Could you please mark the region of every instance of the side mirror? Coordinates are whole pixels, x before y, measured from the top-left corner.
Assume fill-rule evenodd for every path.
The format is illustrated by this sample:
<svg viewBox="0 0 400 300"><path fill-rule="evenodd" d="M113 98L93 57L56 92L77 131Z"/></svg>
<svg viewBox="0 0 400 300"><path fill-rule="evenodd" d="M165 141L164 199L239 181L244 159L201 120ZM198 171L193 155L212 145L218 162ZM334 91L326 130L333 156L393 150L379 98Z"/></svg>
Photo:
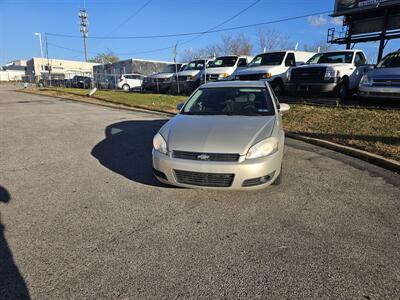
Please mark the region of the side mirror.
<svg viewBox="0 0 400 300"><path fill-rule="evenodd" d="M176 109L179 111L182 109L185 103L183 102L178 104L177 103Z"/></svg>
<svg viewBox="0 0 400 300"><path fill-rule="evenodd" d="M288 112L290 110L290 106L288 104L284 103L280 103L280 107L279 109L280 113L283 113L281 114Z"/></svg>

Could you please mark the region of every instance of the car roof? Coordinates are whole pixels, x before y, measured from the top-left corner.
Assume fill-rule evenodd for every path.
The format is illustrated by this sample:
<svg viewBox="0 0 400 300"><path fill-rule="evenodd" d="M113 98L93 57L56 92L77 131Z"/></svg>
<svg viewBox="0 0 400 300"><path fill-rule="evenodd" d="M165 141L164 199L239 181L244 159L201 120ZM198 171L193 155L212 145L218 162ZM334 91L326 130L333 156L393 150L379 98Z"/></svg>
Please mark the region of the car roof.
<svg viewBox="0 0 400 300"><path fill-rule="evenodd" d="M358 52L363 52L362 50L358 49L340 49L336 50L333 50L321 52L320 52L316 54L323 53L328 53L343 52L355 52L360 51Z"/></svg>
<svg viewBox="0 0 400 300"><path fill-rule="evenodd" d="M233 87L237 87L244 88L249 87L247 88L256 87L261 87L265 88L267 84L263 81L222 81L220 82L212 82L204 84L200 87L205 88L214 88Z"/></svg>

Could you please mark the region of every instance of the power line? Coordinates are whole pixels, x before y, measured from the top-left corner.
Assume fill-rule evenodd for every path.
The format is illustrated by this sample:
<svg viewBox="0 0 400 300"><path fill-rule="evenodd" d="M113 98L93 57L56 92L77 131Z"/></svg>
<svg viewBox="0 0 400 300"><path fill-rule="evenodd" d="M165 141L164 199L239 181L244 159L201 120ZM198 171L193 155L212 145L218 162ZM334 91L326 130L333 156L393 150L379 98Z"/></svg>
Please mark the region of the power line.
<svg viewBox="0 0 400 300"><path fill-rule="evenodd" d="M131 36L120 37L114 36L109 37L105 36L98 36L88 37L91 39L108 39L112 40L125 39L142 39L161 38L180 37L184 36L199 35L219 32L230 31L247 28L256 27L294 20L301 19L313 16L319 15L323 15L331 13L330 9L329 11L324 11L308 14L297 16L280 19L269 21L244 25L232 27L228 27L220 29L209 30L196 32L180 33L160 35ZM49 36L55 36L69 38L81 38L80 36L63 34L52 33L48 33Z"/></svg>
<svg viewBox="0 0 400 300"><path fill-rule="evenodd" d="M254 6L262 0L257 0L251 4L237 13L231 17L215 26L214 26L209 29L204 33L199 35L200 36L195 36L195 37L180 44L186 44L191 42L194 40L199 38L210 31L210 30L214 30L219 27L229 22L235 18L242 14ZM175 52L178 41L174 46L164 47L162 48L145 51L133 53L125 54L119 54L122 55L134 55L141 54L159 52L157 51L162 51L170 49L174 49Z"/></svg>
<svg viewBox="0 0 400 300"><path fill-rule="evenodd" d="M312 16L331 13L331 11L324 11L326 12L321 12L304 15L291 17L270 21L252 24L233 27L216 30L214 29L197 33L189 33L184 35L200 35L200 36L182 43L180 44L186 44L197 38L198 38L205 34L217 32L230 31L238 29L254 27L278 23L299 19L306 18ZM116 53L116 55L122 56L142 54L151 53L162 51L170 49L173 49L174 45L165 47L137 52L125 53ZM48 44L58 48L70 51L79 53L83 53L82 51L65 47L51 43ZM46 33L49 35L63 36L65 35L59 35ZM82 38L77 36L66 36L69 37L73 37ZM174 34L170 36L175 36ZM216 27L219 25L215 26Z"/></svg>
<svg viewBox="0 0 400 300"><path fill-rule="evenodd" d="M248 10L260 2L262 0L257 0L245 8L243 9L233 16L224 21L217 25L212 27L205 32L193 38L182 43L180 44L186 44L191 42L201 37L205 34L222 26L234 19Z"/></svg>
<svg viewBox="0 0 400 300"><path fill-rule="evenodd" d="M149 0L131 15L126 19L118 25L105 36L109 36L113 33L119 29L142 11L145 7L149 5L153 0Z"/></svg>

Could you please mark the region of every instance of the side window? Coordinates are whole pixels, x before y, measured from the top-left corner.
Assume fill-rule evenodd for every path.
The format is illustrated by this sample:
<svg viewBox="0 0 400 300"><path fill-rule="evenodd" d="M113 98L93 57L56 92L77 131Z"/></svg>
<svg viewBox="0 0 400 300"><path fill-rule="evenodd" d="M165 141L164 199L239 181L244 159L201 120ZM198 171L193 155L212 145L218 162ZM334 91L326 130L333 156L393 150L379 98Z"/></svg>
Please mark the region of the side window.
<svg viewBox="0 0 400 300"><path fill-rule="evenodd" d="M295 57L294 53L288 53L288 54L285 61L285 66L289 67L294 66L296 65L295 61Z"/></svg>
<svg viewBox="0 0 400 300"><path fill-rule="evenodd" d="M364 65L366 64L366 60L364 55L362 54L364 53L358 52L357 51L355 58L355 66L359 66Z"/></svg>
<svg viewBox="0 0 400 300"><path fill-rule="evenodd" d="M245 67L247 64L246 58L240 58L238 62L238 65L236 66L241 67Z"/></svg>

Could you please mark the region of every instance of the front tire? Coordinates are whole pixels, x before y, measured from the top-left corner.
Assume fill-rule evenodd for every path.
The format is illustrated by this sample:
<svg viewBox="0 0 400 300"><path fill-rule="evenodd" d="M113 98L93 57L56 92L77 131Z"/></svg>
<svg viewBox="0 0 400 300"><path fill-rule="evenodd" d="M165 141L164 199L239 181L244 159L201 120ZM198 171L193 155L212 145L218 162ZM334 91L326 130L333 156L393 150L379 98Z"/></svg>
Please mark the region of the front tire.
<svg viewBox="0 0 400 300"><path fill-rule="evenodd" d="M282 96L284 96L285 92L285 90L283 82L280 80L274 80L272 84L272 88L274 92L277 97Z"/></svg>
<svg viewBox="0 0 400 300"><path fill-rule="evenodd" d="M349 98L350 94L349 83L347 78L344 78L340 83L338 87L337 88L337 95L340 99L343 102L347 100Z"/></svg>
<svg viewBox="0 0 400 300"><path fill-rule="evenodd" d="M122 90L125 92L129 92L130 90L130 86L128 84L124 84L122 87Z"/></svg>

